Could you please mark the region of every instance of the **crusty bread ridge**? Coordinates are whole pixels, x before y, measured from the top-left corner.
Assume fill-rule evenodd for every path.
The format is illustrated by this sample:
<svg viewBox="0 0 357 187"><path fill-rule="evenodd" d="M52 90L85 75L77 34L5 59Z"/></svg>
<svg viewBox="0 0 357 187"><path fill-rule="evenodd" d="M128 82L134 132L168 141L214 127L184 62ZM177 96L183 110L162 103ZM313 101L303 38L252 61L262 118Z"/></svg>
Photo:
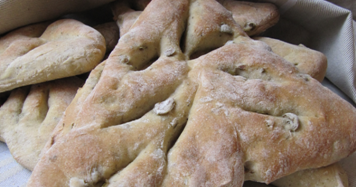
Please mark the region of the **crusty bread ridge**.
<svg viewBox="0 0 357 187"><path fill-rule="evenodd" d="M274 25L278 22L280 15L278 10L276 6L270 3L266 3L258 2L260 3L246 1L224 0L218 0L225 8L232 12L233 19L238 23L249 36L257 35L263 32L267 29Z"/></svg>
<svg viewBox="0 0 357 187"><path fill-rule="evenodd" d="M300 72L307 74L321 82L324 79L327 68L327 59L325 55L315 50L306 47L302 45L297 46L277 39L256 36L252 38L258 40L265 42L271 47L273 52L277 54L296 66ZM220 1L224 6L230 10L235 21L242 27L250 23L254 23L254 34L245 30L245 32L249 35L259 34L269 27L275 24L279 17L276 7L268 3L255 3L249 2L225 0L227 1ZM140 15L142 11L135 11L129 7L128 2L123 1L115 3L112 8L115 19L120 30L120 35L122 36L129 31L131 27ZM221 40L225 41L227 40L223 39Z"/></svg>
<svg viewBox="0 0 357 187"><path fill-rule="evenodd" d="M0 76L0 92L11 90L18 87L44 82L61 78L68 77L88 72L94 68L102 59L105 53L105 41L103 37L98 31L75 20L69 19L63 19L50 24L39 37L27 36L21 32L9 33L10 36L4 36L4 40L0 39L0 47L5 43L6 48L0 55L0 70L2 73ZM37 27L37 25L27 27ZM7 44L10 39L11 44ZM36 31L36 29L31 29Z"/></svg>
<svg viewBox="0 0 357 187"><path fill-rule="evenodd" d="M33 170L39 159L41 150L50 137L53 130L61 118L63 113L74 97L78 88L84 83L81 79L74 77L62 79L20 88L13 90L8 98L0 108L0 139L6 143L12 155L16 161L29 170Z"/></svg>
<svg viewBox="0 0 357 187"><path fill-rule="evenodd" d="M241 186L246 179L268 183L300 170L325 166L340 160L355 151L355 108L306 74L300 73L295 66L272 52L269 46L263 42L252 40L234 20L229 12L220 4L213 0L179 1L155 0L150 3L123 37L105 62L92 72L86 83L69 107L42 153L42 157L32 173L28 186L93 186L97 185L112 186L133 186L143 184L150 186L226 186L230 185ZM192 60L191 55L206 46L205 40L219 41L221 43L211 43L216 49L200 55ZM222 36L228 40L223 43L217 38ZM181 42L184 35L183 43L191 47L182 47Z"/></svg>
<svg viewBox="0 0 357 187"><path fill-rule="evenodd" d="M273 52L277 54L293 64L303 73L308 74L317 80L321 82L323 81L327 68L327 59L325 55L320 52L308 48L303 45L295 45L284 42L276 39L265 37L255 37L253 38L262 41L266 43L271 47Z"/></svg>

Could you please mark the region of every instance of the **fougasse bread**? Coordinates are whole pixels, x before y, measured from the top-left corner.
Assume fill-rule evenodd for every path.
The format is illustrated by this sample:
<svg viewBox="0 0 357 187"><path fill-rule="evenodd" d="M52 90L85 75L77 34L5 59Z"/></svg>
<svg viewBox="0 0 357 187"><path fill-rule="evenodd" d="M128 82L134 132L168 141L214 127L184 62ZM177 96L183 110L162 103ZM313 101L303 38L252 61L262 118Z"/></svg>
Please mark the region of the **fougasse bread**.
<svg viewBox="0 0 357 187"><path fill-rule="evenodd" d="M84 81L76 77L72 77L18 88L12 91L10 95L2 105L0 105L0 140L6 143L11 153L15 160L27 169L32 170L38 161L43 148L50 137L53 130L62 117L63 113L74 97L79 87L83 85Z"/></svg>
<svg viewBox="0 0 357 187"><path fill-rule="evenodd" d="M4 92L19 87L77 75L90 71L103 59L106 49L106 44L102 35L96 30L78 21L71 19L63 19L54 22L44 28L42 24L31 25L26 28L21 28L20 31L15 30L0 38L0 73L0 92Z"/></svg>
<svg viewBox="0 0 357 187"><path fill-rule="evenodd" d="M305 45L294 45L280 40L267 37L254 37L253 39L262 41L268 44L272 51L296 66L300 72L307 74L321 82L324 79L327 68L327 57L322 53L304 46ZM234 20L242 27L250 23L254 23L255 34L259 34L275 24L280 16L277 9L273 4L267 3L259 3L240 1L225 0L227 1L220 1L232 12ZM121 1L114 4L112 9L113 11L114 17L120 30L120 35L122 36L129 31L131 27L140 15L142 11L136 11L131 8L129 3L125 1ZM250 31L244 31L249 35ZM225 43L228 40L222 39Z"/></svg>
<svg viewBox="0 0 357 187"><path fill-rule="evenodd" d="M318 51L308 48L301 44L299 45L295 45L276 39L265 37L255 37L253 38L264 42L268 44L272 49L272 51L295 65L301 72L311 75L314 78L321 82L324 79L327 68L327 59L325 55Z"/></svg>
<svg viewBox="0 0 357 187"><path fill-rule="evenodd" d="M33 24L30 26L26 26L15 30L10 32L5 35L1 37L0 48L0 54L1 54L14 42L21 39L29 40L40 37L50 23L48 22L43 22L41 23Z"/></svg>
<svg viewBox="0 0 357 187"><path fill-rule="evenodd" d="M243 29L246 33L250 36L258 35L277 23L279 19L280 15L278 9L275 5L270 3L254 2L245 1L227 0L219 0L225 8L231 11L233 18Z"/></svg>
<svg viewBox="0 0 357 187"><path fill-rule="evenodd" d="M226 8L229 10L232 15L234 20L240 25L249 36L257 35L263 32L270 27L274 25L278 22L280 15L278 10L276 6L272 4L268 3L263 3L243 1L225 0L218 1ZM113 8L114 19L118 22L117 23L121 30L120 35L124 35L130 28L139 16L142 11L140 10L147 5L148 1L144 0L140 1L138 0L133 2L122 1L114 3Z"/></svg>
<svg viewBox="0 0 357 187"><path fill-rule="evenodd" d="M106 61L93 70L83 87L66 110L63 117L56 127L51 138L47 143L28 183L28 187L57 186L193 186L242 186L246 180L268 183L302 170L327 166L347 156L355 151L356 128L355 108L350 104L323 86L311 76L300 72L294 65L273 52L266 43L249 38L240 25L235 22L230 11L215 0L181 0L177 1L163 0L155 0L150 2L127 32L120 38L119 42ZM194 53L201 50L205 44L204 40L219 41L214 49L193 57ZM219 40L220 34L225 37L225 42ZM186 48L187 42L192 47Z"/></svg>

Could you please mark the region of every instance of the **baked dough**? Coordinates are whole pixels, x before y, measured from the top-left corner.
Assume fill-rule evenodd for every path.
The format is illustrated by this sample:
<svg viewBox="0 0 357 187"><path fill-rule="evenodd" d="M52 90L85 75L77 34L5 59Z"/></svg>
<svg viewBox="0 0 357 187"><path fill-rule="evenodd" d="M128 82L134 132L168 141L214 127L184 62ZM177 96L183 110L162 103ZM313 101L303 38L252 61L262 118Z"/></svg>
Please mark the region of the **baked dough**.
<svg viewBox="0 0 357 187"><path fill-rule="evenodd" d="M43 147L50 137L53 130L61 118L63 113L74 97L79 87L83 85L84 81L75 77L62 79L20 88L13 90L8 98L0 108L0 140L6 143L11 153L15 160L27 169L32 170L38 161Z"/></svg>
<svg viewBox="0 0 357 187"><path fill-rule="evenodd" d="M327 68L327 59L325 55L318 51L310 49L301 44L299 45L295 45L276 39L265 37L255 37L255 39L262 41L266 43L271 47L273 52L277 54L293 64L298 68L300 72L308 74L317 80L321 82L323 81Z"/></svg>
<svg viewBox="0 0 357 187"><path fill-rule="evenodd" d="M238 23L249 36L253 36L262 33L272 26L276 24L279 20L280 16L278 9L275 5L270 3L254 2L243 1L229 0L220 0L223 6L232 12L233 19Z"/></svg>
<svg viewBox="0 0 357 187"><path fill-rule="evenodd" d="M280 17L279 12L276 6L270 3L261 3L244 1L224 0L218 1L226 8L230 11L232 15L234 20L240 25L249 36L258 35L277 23ZM127 32L133 24L142 11L134 9L130 7L138 7L139 9L144 7L148 4L147 0L138 1L138 0L133 2L122 1L114 2L112 10L114 15L114 19L116 20L119 27L121 36Z"/></svg>
<svg viewBox="0 0 357 187"><path fill-rule="evenodd" d="M266 43L271 47L272 51L296 66L300 72L305 73L311 76L321 82L324 79L327 68L327 59L325 55L318 51L306 47L302 45L295 45L276 39L265 37L254 37L254 39L262 41ZM279 17L277 9L274 5L267 3L256 3L240 1L233 1L227 0L225 1L221 1L225 7L232 11L234 20L242 27L248 23L255 23L253 24L259 27L255 27L250 31L244 30L249 35L254 29L254 34L259 34L277 22ZM118 26L120 29L120 35L122 36L129 31L131 27L140 15L142 11L135 11L129 7L128 3L124 1L121 1L114 4L112 10ZM228 40L226 39L222 39L221 45ZM207 44L206 47L213 44ZM218 43L216 41L212 43Z"/></svg>
<svg viewBox="0 0 357 187"><path fill-rule="evenodd" d="M180 1L158 0L150 3L119 42L106 61L95 69L68 108L55 130L31 176L28 186L139 186L241 186L247 180L269 183L300 170L327 166L347 156L355 151L356 127L355 108L305 73L300 73L296 67L273 52L269 46L263 42L252 40L234 20L231 13L219 3L213 0ZM201 50L206 40L219 41L220 34L228 36L229 42L214 44L216 49L192 58L191 53ZM187 50L181 48L188 43L191 47Z"/></svg>
<svg viewBox="0 0 357 187"><path fill-rule="evenodd" d="M11 44L17 40L26 39L36 38L40 37L50 23L48 22L41 22L43 23L31 24L33 25L23 27L10 32L5 35L1 37L0 42L0 54L2 54Z"/></svg>
<svg viewBox="0 0 357 187"><path fill-rule="evenodd" d="M0 52L0 72L2 72L0 76L0 92L4 92L19 87L61 78L68 77L88 72L94 68L102 59L105 53L105 41L103 37L98 31L75 20L67 19L63 19L50 24L43 33L39 32L35 29L21 29L21 31L25 31L31 30L37 33L28 35L14 30L15 34L10 33L2 38L0 38L0 46L4 46ZM37 37L39 33L42 35Z"/></svg>

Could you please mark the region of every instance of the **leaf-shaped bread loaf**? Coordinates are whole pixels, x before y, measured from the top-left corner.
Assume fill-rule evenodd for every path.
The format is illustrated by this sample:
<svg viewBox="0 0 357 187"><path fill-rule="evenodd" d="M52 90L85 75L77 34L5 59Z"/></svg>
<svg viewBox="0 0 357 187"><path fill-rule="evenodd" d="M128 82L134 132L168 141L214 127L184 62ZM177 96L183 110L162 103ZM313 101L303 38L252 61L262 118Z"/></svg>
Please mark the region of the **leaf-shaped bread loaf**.
<svg viewBox="0 0 357 187"><path fill-rule="evenodd" d="M0 41L0 54L2 54L12 43L17 41L18 40L30 40L34 38L38 38L45 30L49 24L49 22L42 22L44 23L31 24L33 25L23 27L10 32L5 35L1 37Z"/></svg>
<svg viewBox="0 0 357 187"><path fill-rule="evenodd" d="M80 79L72 76L71 78L61 79L16 89L12 91L9 97L0 108L0 139L6 143L12 155L18 163L30 170L34 168L39 159L41 151L50 137L53 130L62 117L63 113L74 97L79 87L83 85L83 81Z"/></svg>
<svg viewBox="0 0 357 187"><path fill-rule="evenodd" d="M258 35L277 23L279 19L280 15L278 9L274 4L268 3L243 1L229 0L219 0L225 8L232 12L233 19L238 23L249 36Z"/></svg>
<svg viewBox="0 0 357 187"><path fill-rule="evenodd" d="M78 21L70 19L63 19L50 24L39 37L30 37L26 36L21 32L14 31L15 34L10 33L2 38L0 38L0 46L6 46L0 53L0 85L0 92L11 90L18 87L76 75L88 72L94 68L102 59L106 50L106 45L103 36L96 30ZM1 43L6 43L5 45Z"/></svg>
<svg viewBox="0 0 357 187"><path fill-rule="evenodd" d="M310 49L301 44L302 45L295 45L284 42L280 40L266 37L255 37L255 39L262 41L268 44L272 49L272 51L295 65L302 73L308 74L320 82L324 79L327 68L327 58L321 52Z"/></svg>
<svg viewBox="0 0 357 187"><path fill-rule="evenodd" d="M324 54L301 45L297 46L292 44L275 39L266 37L254 37L254 39L263 41L271 47L273 52L277 54L296 66L300 72L308 74L321 82L325 75L327 67L327 60ZM249 23L254 23L255 34L259 34L276 23L278 21L279 15L277 9L273 4L265 3L259 3L225 0L227 1L221 1L225 7L232 11L234 20L242 27L243 27ZM114 18L115 18L120 29L120 35L122 36L129 31L131 27L140 15L142 11L134 11L126 1L122 1L114 4L113 9ZM221 37L221 44L227 42L229 38L225 38ZM205 44L204 48L215 48L213 47L206 47L213 45ZM248 35L252 32L245 31ZM217 41L212 43L218 44ZM187 45L186 49L190 47Z"/></svg>
<svg viewBox="0 0 357 187"><path fill-rule="evenodd" d="M275 5L268 3L263 3L243 1L225 0L218 1L226 8L230 11L234 19L244 30L249 36L257 35L263 32L270 27L274 25L278 22L280 16L277 8ZM148 3L147 0L140 1L136 0L131 2L123 1L115 3L112 9L113 9L114 18L120 28L120 36L124 35L130 28L142 11L138 10L134 10L133 7L143 8Z"/></svg>
<svg viewBox="0 0 357 187"><path fill-rule="evenodd" d="M146 186L242 186L245 180L269 183L300 170L330 165L355 151L355 108L305 73L300 73L295 66L271 51L270 47L263 42L251 39L234 20L231 13L218 2L214 0L153 0L145 9L131 27L129 31L120 38L119 42L106 61L96 68L90 75L84 86L67 109L63 118L58 124L50 141L46 144L41 158L35 168L29 181L28 187L57 186L134 186L142 184ZM211 43L217 48L196 56L192 60L192 54L202 49L206 40L216 41L220 43ZM220 34L229 40L221 43Z"/></svg>

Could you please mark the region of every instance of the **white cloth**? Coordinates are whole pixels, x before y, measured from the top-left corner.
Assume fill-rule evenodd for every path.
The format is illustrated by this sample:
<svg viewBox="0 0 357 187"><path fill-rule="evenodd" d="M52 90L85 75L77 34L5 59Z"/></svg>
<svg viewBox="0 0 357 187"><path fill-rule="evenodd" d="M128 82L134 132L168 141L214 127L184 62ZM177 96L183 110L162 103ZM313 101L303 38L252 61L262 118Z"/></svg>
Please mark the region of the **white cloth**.
<svg viewBox="0 0 357 187"><path fill-rule="evenodd" d="M31 172L23 167L15 161L5 143L1 142L0 143L0 186L3 187L22 187L26 186L26 184L31 174Z"/></svg>
<svg viewBox="0 0 357 187"><path fill-rule="evenodd" d="M356 95L355 38L355 22L353 19L354 15L350 11L323 0L260 0L276 4L280 8L282 19L280 24L270 30L275 31L279 30L282 32L267 32L266 34L279 39L293 43L302 43L308 47L315 49L324 53L328 59L327 80L322 83L343 98L354 104L356 100ZM50 0L29 0L25 1L19 0L0 0L0 34L20 26L57 17L67 13L76 12L96 7L112 1L108 0L97 1L93 0ZM0 142L0 186L25 186L31 172L22 167L14 160L5 144ZM356 187L356 155L354 154L340 162L347 172L348 171L350 187ZM261 187L267 185L252 183L247 183L244 187ZM332 0L337 4L346 4L347 0Z"/></svg>

